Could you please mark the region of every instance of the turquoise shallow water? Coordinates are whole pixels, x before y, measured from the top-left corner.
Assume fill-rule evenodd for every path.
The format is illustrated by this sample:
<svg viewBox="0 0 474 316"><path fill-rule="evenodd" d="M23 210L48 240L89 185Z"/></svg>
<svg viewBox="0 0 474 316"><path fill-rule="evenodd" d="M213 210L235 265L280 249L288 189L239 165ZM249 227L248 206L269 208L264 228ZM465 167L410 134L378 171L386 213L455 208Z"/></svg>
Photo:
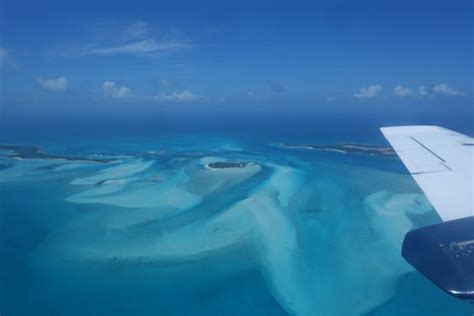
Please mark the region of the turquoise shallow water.
<svg viewBox="0 0 474 316"><path fill-rule="evenodd" d="M2 142L17 145L42 145L45 152L101 161L72 161L53 159L14 159L5 150L0 153L0 315L362 315L472 315L474 308L445 294L413 270L399 255L403 235L410 229L440 221L434 210L396 157L357 155L281 147L282 142L298 144L312 142L333 144L337 141L383 143L377 132L367 133L360 130L325 138L323 134L295 133L283 137L281 133L262 132L258 133L214 132L141 131L132 136L119 133L82 133L2 134ZM211 162L246 162L247 167L212 170L206 165Z"/></svg>

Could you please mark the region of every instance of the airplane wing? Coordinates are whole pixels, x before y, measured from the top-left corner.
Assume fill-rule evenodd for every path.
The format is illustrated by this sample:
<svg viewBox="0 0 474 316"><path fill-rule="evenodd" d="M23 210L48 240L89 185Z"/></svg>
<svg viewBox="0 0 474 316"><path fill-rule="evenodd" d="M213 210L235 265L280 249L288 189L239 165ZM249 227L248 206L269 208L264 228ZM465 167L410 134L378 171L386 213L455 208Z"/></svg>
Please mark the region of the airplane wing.
<svg viewBox="0 0 474 316"><path fill-rule="evenodd" d="M444 223L424 227L408 232L403 242L402 255L410 264L442 289L456 297L474 302L474 139L456 132L438 126L399 126L381 128L382 132L441 217Z"/></svg>
<svg viewBox="0 0 474 316"><path fill-rule="evenodd" d="M424 192L444 222L469 216L474 216L474 139L459 133L438 126L401 126L397 127L385 127L380 129L395 150L415 180Z"/></svg>

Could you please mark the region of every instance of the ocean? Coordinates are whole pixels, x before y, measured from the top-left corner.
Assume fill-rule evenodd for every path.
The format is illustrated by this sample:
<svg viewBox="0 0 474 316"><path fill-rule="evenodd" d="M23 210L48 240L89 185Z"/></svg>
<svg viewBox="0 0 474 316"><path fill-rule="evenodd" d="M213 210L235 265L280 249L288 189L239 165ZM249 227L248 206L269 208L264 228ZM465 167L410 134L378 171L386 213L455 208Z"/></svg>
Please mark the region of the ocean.
<svg viewBox="0 0 474 316"><path fill-rule="evenodd" d="M258 112L253 114L198 112L191 115L172 114L51 118L7 118L0 123L0 315L375 315L473 315L474 306L447 295L414 270L400 255L404 234L412 229L439 222L438 215L378 130L382 126L409 124L437 124L473 136L472 118L445 114L369 114L314 112L306 115Z"/></svg>

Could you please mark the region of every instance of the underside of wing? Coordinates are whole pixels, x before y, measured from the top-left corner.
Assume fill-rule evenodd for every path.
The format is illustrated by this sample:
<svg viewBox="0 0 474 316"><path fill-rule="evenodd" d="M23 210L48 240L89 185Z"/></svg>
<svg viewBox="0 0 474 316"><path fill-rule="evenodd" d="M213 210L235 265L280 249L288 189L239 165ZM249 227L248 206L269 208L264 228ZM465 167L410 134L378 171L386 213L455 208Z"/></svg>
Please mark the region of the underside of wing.
<svg viewBox="0 0 474 316"><path fill-rule="evenodd" d="M398 126L381 128L382 132L397 153L400 158L439 214L443 221L447 221L474 215L474 139L459 133L437 126Z"/></svg>

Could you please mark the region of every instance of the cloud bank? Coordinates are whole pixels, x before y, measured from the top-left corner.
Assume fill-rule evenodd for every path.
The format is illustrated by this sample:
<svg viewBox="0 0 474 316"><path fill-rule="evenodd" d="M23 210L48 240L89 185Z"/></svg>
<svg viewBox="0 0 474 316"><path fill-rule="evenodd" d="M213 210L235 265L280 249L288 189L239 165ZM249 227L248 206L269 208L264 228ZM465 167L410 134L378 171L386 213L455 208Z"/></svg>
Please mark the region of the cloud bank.
<svg viewBox="0 0 474 316"><path fill-rule="evenodd" d="M130 101L135 101L137 102L142 101L165 102L189 102L206 98L195 94L188 90L176 91L169 94L145 95L133 94L131 89L125 86L118 85L115 81L104 81L103 86L104 96L115 99L120 99Z"/></svg>

